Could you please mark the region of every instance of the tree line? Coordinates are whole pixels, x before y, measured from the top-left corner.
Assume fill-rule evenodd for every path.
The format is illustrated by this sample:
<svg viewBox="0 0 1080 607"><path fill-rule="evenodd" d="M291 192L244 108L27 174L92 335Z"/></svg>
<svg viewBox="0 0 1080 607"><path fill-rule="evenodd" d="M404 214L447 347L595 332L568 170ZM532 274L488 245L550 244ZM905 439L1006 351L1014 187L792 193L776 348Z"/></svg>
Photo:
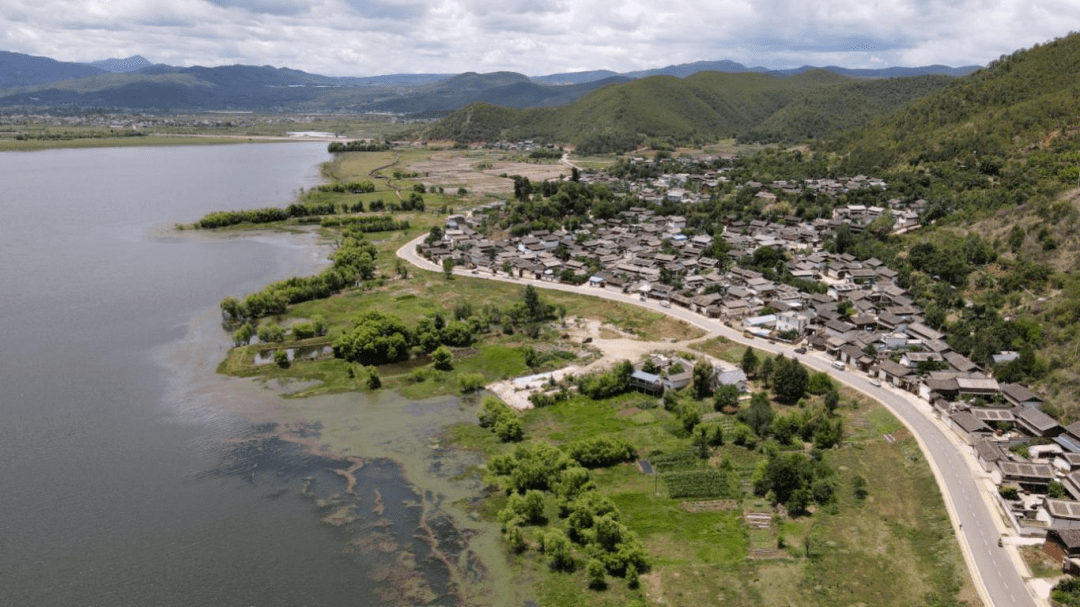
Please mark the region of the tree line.
<svg viewBox="0 0 1080 607"><path fill-rule="evenodd" d="M331 142L328 146L328 152L333 154L345 152L377 152L390 150L391 146L387 143L380 143L357 140L348 142Z"/></svg>
<svg viewBox="0 0 1080 607"><path fill-rule="evenodd" d="M315 299L325 298L360 280L371 280L376 274L375 259L378 252L374 245L364 239L363 231L354 226L347 226L343 232L341 243L332 255L333 265L315 276L295 277L269 284L260 291L248 295L241 300L228 296L221 301L220 306L227 319L234 321L257 319L265 316L283 314L289 305Z"/></svg>

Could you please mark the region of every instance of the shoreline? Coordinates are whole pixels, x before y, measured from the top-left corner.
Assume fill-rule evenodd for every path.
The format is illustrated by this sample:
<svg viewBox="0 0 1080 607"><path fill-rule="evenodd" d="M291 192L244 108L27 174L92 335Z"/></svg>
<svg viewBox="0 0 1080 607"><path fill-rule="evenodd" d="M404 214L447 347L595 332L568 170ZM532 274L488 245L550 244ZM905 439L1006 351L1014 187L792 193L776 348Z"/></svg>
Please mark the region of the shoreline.
<svg viewBox="0 0 1080 607"><path fill-rule="evenodd" d="M418 533L425 536L433 558L451 579L462 604L495 605L519 599L511 581L515 578L500 547L499 525L474 519L468 507L484 496L484 487L476 476L466 474L481 463L480 455L443 446L442 436L452 424L475 421L472 402L455 396L413 401L393 392L350 392L287 400L280 395L292 384L218 374L217 367L232 344L221 324L220 310L216 306L202 309L188 323L184 336L159 348L158 361L168 378L165 400L169 415L185 422L217 424L220 416L252 426L271 424L274 429L264 434L297 446L313 456L352 464L345 470L336 472L346 484L346 493L356 488L358 471L368 462L379 459L391 460L400 470L407 487L421 496ZM310 231L305 235L267 230L234 234L199 234L211 238L249 238L298 251L294 261L274 271L266 282L317 272L327 265L330 245ZM438 537L430 533L432 520L449 521L464 544L468 559L458 560L440 550ZM187 237L193 231L159 230L163 237ZM478 562L485 577L477 581L474 571L459 564L468 561L474 569ZM410 571L409 579L432 573L425 565ZM219 430L210 430L209 440L223 440ZM401 504L381 504L381 509L401 508ZM225 435L236 432L226 428Z"/></svg>
<svg viewBox="0 0 1080 607"><path fill-rule="evenodd" d="M183 134L156 133L139 137L125 137L28 140L20 141L9 139L0 139L0 152L30 152L61 149L87 149L102 148L219 145L250 143L327 143L335 141L350 141L343 138L327 138L247 135Z"/></svg>

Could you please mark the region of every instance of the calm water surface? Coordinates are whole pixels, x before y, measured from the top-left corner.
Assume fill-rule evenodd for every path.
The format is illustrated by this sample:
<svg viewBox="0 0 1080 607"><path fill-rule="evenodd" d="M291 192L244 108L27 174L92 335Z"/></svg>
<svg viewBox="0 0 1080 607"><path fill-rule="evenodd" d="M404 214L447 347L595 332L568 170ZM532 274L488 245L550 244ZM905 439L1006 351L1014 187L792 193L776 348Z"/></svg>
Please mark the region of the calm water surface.
<svg viewBox="0 0 1080 607"><path fill-rule="evenodd" d="M376 605L386 597L371 590L380 564L364 555L380 551L356 543L358 525L381 525L384 552L402 558L387 545L421 554L414 531L417 510L399 506L423 499L401 481L401 469L390 460L372 459L357 474L359 496L381 490L385 515L368 499L362 510L352 509L351 526L335 526L319 519L328 512L325 496L345 491L343 478L333 471L351 465L315 457L192 394L189 386L229 347L225 333L215 329L214 306L225 295L240 296L286 276L311 273L325 255L312 237L226 237L174 233L174 222L191 222L209 211L288 204L298 189L318 182L318 164L328 159L324 144L243 145L50 151L0 154L0 459L0 605ZM435 575L426 580L437 605L445 582Z"/></svg>

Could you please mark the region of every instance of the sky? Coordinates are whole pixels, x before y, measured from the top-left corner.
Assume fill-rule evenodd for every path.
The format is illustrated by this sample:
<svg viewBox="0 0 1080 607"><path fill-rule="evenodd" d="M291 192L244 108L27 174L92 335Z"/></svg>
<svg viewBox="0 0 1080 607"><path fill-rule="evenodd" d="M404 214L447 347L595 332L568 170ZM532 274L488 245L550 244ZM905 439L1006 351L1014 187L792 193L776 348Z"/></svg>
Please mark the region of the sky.
<svg viewBox="0 0 1080 607"><path fill-rule="evenodd" d="M0 0L0 49L68 61L85 61L141 55L153 62L179 66L248 64L287 67L330 76L368 76L399 73L443 73L513 71L533 76L600 69L624 72L698 61L727 60L775 69L806 65L857 68L984 65L1002 55L1080 30L1080 0L697 0L667 2L626 0L137 0Z"/></svg>

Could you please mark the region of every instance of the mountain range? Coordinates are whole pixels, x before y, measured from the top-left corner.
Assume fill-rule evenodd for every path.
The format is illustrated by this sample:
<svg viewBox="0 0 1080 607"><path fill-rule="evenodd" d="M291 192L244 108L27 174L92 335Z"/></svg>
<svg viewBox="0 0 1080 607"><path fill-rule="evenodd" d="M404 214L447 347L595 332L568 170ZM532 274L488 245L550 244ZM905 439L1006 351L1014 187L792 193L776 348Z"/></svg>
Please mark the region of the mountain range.
<svg viewBox="0 0 1080 607"><path fill-rule="evenodd" d="M812 140L865 124L956 81L948 76L930 75L875 80L855 79L819 69L783 77L758 72L726 73L705 70L681 79L673 76L652 76L589 92L573 102L559 107L515 109L481 102L463 107L426 131L429 138L462 141L485 141L527 139L574 144L581 153L630 151L643 144L662 142L667 145L703 143L728 138L764 142Z"/></svg>
<svg viewBox="0 0 1080 607"><path fill-rule="evenodd" d="M334 111L357 112L373 111L441 116L477 101L515 108L534 108L566 105L596 89L659 75L686 78L702 72L767 74L781 79L815 70L809 66L782 71L749 68L731 61L704 61L620 74L607 69L532 77L510 72L449 74L395 74L366 77L334 77L268 66L177 67L153 63L140 56L83 63L69 63L11 52L0 52L0 106L39 106L62 105L88 107L160 109L170 108L199 110L216 109L286 111ZM873 79L934 73L954 76L969 73L978 67L955 68L930 66L919 68L891 68L884 70L851 70L831 66L825 70L854 78Z"/></svg>

